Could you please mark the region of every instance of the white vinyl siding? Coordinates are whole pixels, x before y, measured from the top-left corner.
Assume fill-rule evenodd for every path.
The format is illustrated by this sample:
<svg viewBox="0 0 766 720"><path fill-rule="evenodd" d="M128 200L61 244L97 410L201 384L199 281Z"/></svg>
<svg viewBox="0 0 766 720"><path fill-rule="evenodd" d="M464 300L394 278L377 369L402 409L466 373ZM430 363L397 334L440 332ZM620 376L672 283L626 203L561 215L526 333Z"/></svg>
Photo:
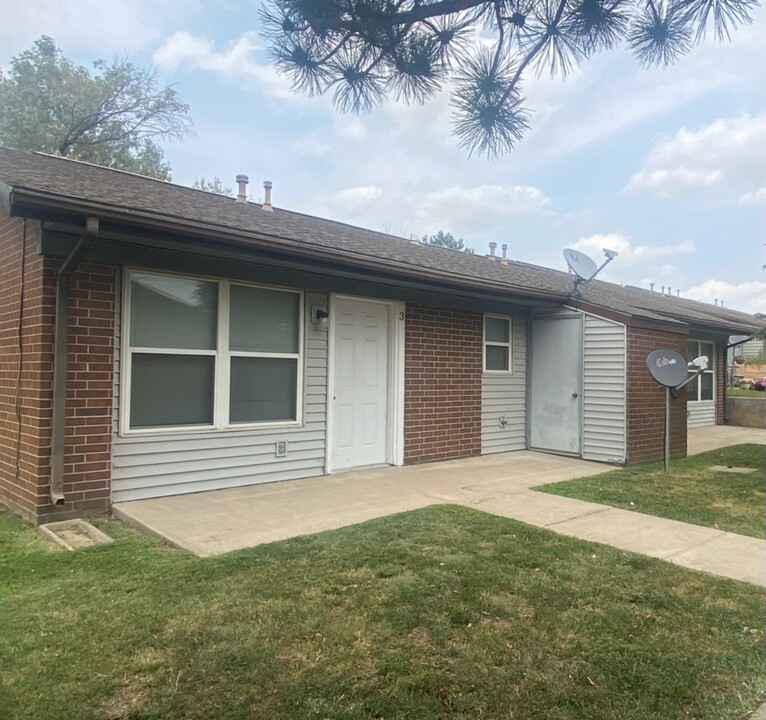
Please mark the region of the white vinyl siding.
<svg viewBox="0 0 766 720"><path fill-rule="evenodd" d="M747 360L753 360L758 356L766 354L766 340L751 340L746 342L734 349L734 354L743 356Z"/></svg>
<svg viewBox="0 0 766 720"><path fill-rule="evenodd" d="M621 463L625 461L626 365L626 331L624 325L584 313L582 427L582 458L590 460Z"/></svg>
<svg viewBox="0 0 766 720"><path fill-rule="evenodd" d="M687 402L687 427L691 428L716 425L716 414L715 401L697 401L697 402Z"/></svg>
<svg viewBox="0 0 766 720"><path fill-rule="evenodd" d="M327 331L310 323L306 313L312 305L327 307L327 295L308 293L304 309L303 378L303 422L301 426L231 428L224 430L191 430L187 432L175 430L171 433L119 435L120 342L121 297L118 292L116 322L115 384L112 477L112 502L118 502L322 475L325 461L327 364ZM277 441L287 441L286 457L276 457Z"/></svg>
<svg viewBox="0 0 766 720"><path fill-rule="evenodd" d="M512 363L509 372L500 373L494 372L484 373L482 377L482 428L481 432L482 454L487 454L525 449L526 445L526 340L525 319L514 316L511 320L512 330ZM500 420L504 416L506 424L501 427Z"/></svg>

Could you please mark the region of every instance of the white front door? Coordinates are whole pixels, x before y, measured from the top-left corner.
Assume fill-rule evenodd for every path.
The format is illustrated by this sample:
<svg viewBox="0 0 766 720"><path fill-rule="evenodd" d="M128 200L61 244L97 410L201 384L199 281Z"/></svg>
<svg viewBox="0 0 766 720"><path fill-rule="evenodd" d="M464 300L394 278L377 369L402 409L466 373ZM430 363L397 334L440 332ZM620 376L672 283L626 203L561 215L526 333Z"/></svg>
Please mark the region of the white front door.
<svg viewBox="0 0 766 720"><path fill-rule="evenodd" d="M531 334L530 389L530 448L580 455L581 450L582 380L582 323L580 315L567 315L533 319Z"/></svg>
<svg viewBox="0 0 766 720"><path fill-rule="evenodd" d="M389 418L389 336L390 308L388 304L356 299L336 298L331 317L333 336L333 362L331 454L330 463L332 470L383 464L388 461Z"/></svg>

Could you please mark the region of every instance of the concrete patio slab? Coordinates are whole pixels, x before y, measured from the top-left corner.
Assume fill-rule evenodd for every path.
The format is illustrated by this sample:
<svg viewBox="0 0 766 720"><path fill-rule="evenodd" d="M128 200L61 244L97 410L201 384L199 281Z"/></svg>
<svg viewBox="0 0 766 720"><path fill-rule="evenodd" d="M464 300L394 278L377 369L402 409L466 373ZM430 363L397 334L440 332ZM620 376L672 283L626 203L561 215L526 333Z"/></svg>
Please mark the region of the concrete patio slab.
<svg viewBox="0 0 766 720"><path fill-rule="evenodd" d="M520 451L468 459L399 468L384 467L292 481L114 504L114 516L203 557L308 534L329 530L438 503L457 503L568 535L667 560L685 567L766 586L766 541L717 530L535 491L537 485L612 471L614 467L573 458L526 451ZM698 451L737 443L766 441L745 429L716 428L695 440Z"/></svg>
<svg viewBox="0 0 766 720"><path fill-rule="evenodd" d="M354 524L395 513L444 502L472 504L471 499L500 492L510 494L522 491L532 485L608 472L612 467L573 458L521 451L415 466L376 468L279 483L273 483L113 504L113 514L123 521L159 536L173 544L201 556L207 556Z"/></svg>
<svg viewBox="0 0 766 720"><path fill-rule="evenodd" d="M766 444L766 430L761 429L728 425L720 425L695 428L689 429L687 433L687 454L692 455L707 451L738 444Z"/></svg>
<svg viewBox="0 0 766 720"><path fill-rule="evenodd" d="M203 557L360 523L375 518L434 504L434 500L417 492L401 493L397 483L388 482L385 478L376 478L377 482L370 482L370 478L357 477L359 487L350 492L347 475L252 486L116 504L112 514L125 522L159 536L176 546Z"/></svg>

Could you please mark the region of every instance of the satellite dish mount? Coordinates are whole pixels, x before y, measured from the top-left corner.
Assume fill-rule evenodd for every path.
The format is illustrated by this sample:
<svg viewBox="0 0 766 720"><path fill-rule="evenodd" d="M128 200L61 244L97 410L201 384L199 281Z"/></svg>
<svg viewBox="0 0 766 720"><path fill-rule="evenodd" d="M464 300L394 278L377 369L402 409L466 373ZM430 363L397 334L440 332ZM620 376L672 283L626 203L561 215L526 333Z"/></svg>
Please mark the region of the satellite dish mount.
<svg viewBox="0 0 766 720"><path fill-rule="evenodd" d="M678 353L670 349L662 348L650 352L646 359L646 365L650 374L655 381L665 388L664 456L664 472L668 474L670 462L670 397L677 398L679 390L697 378L708 366L708 357L700 356L687 363L686 359Z"/></svg>
<svg viewBox="0 0 766 720"><path fill-rule="evenodd" d="M579 285L584 284L595 278L605 266L619 254L615 251L606 248L602 249L606 259L599 268L594 261L586 255L576 250L567 248L563 252L564 257L570 270L574 275L574 283L571 295L574 297L580 297Z"/></svg>

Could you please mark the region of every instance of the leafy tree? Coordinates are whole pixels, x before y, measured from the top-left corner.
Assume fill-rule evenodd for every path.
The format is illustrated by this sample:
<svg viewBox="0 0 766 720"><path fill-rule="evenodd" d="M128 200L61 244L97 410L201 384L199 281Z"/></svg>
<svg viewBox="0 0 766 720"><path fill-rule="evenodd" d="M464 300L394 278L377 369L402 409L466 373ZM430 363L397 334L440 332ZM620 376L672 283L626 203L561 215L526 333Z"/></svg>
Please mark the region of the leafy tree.
<svg viewBox="0 0 766 720"><path fill-rule="evenodd" d="M291 78L295 89L312 94L332 91L335 104L341 111L364 112L388 98L423 104L449 83L451 87L455 134L461 147L491 156L511 150L528 127L529 116L523 105L521 82L527 70L564 76L597 52L625 43L642 65L668 65L703 39L711 26L718 40L728 39L737 26L751 22L750 12L758 5L758 0L267 0L261 11L275 66Z"/></svg>
<svg viewBox="0 0 766 720"><path fill-rule="evenodd" d="M109 64L102 60L94 61L95 75L64 57L52 38L43 36L34 43L34 47L13 58L7 75L0 74L0 144L30 151L42 151L165 179L170 179L170 169L156 140L163 138L179 139L190 132L189 108L171 86L158 87L156 71L138 69L125 58L116 58Z"/></svg>
<svg viewBox="0 0 766 720"><path fill-rule="evenodd" d="M465 247L463 239L455 239L451 233L445 233L439 230L435 235L423 236L420 243L449 248L455 250L461 251L467 254L474 254L474 250L468 247Z"/></svg>
<svg viewBox="0 0 766 720"><path fill-rule="evenodd" d="M203 176L199 178L195 178L192 187L201 190L211 193L226 196L232 196L232 189L223 185L222 181L218 176L214 176L212 180L208 180Z"/></svg>

